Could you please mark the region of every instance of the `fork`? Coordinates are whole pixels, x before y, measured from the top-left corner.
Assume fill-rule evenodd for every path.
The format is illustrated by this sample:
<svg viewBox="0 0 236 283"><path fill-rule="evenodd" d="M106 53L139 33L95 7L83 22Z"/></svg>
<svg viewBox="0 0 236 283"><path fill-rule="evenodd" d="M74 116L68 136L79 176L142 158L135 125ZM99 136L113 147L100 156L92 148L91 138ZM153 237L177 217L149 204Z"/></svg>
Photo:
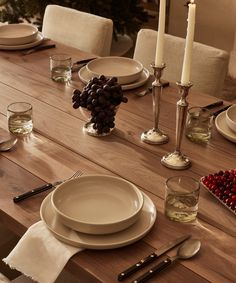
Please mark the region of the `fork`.
<svg viewBox="0 0 236 283"><path fill-rule="evenodd" d="M29 191L15 197L13 199L14 202L17 203L23 200L32 196L40 193L44 191L46 191L52 188L54 188L60 184L65 182L66 181L77 178L83 174L80 170L78 170L70 177L64 180L57 181L53 183L48 183L42 186Z"/></svg>

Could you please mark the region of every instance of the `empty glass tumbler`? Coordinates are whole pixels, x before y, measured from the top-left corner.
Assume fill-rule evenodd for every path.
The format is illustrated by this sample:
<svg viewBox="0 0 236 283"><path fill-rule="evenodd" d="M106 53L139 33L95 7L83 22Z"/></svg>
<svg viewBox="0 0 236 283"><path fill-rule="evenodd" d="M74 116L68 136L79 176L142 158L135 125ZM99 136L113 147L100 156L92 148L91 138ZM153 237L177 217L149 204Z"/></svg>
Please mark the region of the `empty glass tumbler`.
<svg viewBox="0 0 236 283"><path fill-rule="evenodd" d="M16 135L25 135L31 133L33 128L32 110L32 106L30 103L24 102L16 102L11 104L7 107L7 109L8 127L10 132Z"/></svg>

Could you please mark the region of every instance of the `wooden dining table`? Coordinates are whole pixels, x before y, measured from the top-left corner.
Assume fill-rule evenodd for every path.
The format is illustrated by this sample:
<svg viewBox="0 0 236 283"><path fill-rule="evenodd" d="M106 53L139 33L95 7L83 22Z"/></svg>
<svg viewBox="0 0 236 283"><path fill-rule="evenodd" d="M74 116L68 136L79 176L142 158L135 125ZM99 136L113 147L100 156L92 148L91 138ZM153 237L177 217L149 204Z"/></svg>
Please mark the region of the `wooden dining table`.
<svg viewBox="0 0 236 283"><path fill-rule="evenodd" d="M73 73L72 81L66 84L56 83L50 79L49 56L56 53L66 53L71 55L73 62L92 57L94 55L56 43L56 48L40 51L24 56L21 51L0 51L0 133L1 141L9 136L7 121L7 107L11 102L24 101L32 104L34 129L30 136L20 137L16 146L9 151L0 153L0 222L21 237L31 225L40 220L40 207L43 200L50 192L47 191L18 203L13 203L13 197L46 183L67 178L79 169L84 175L95 174L103 174L121 177L133 183L153 201L157 210L157 216L154 226L141 240L123 247L104 250L85 249L72 257L64 268L78 278L79 282L89 283L96 282L117 282L117 275L122 271L168 242L188 233L201 241L201 248L198 254L189 260L181 260L152 279L148 282L189 282L193 283L218 282L236 282L236 217L206 190L201 187L197 220L192 223L181 223L168 220L164 214L165 181L169 177L177 175L190 176L198 180L203 176L223 170L236 168L236 145L223 137L213 124L211 140L205 145L194 143L183 136L181 148L182 152L190 158L192 165L189 169L180 171L167 168L160 163L162 156L169 152L173 152L175 148L176 104L180 97L175 81L164 89L161 97L159 126L169 137L169 142L162 145L151 145L141 141L141 132L153 128L152 95L141 96L136 95L154 80L151 76L146 85L123 92L128 99L128 103L122 103L116 115L115 128L111 135L104 137L93 137L82 131L86 119L79 109L72 108L72 95L74 89L81 89L85 86L80 80L77 72ZM215 97L200 93L191 89L188 98L189 106L203 106L219 100ZM153 264L123 281L129 282L155 264ZM161 260L176 253L176 249L162 256Z"/></svg>

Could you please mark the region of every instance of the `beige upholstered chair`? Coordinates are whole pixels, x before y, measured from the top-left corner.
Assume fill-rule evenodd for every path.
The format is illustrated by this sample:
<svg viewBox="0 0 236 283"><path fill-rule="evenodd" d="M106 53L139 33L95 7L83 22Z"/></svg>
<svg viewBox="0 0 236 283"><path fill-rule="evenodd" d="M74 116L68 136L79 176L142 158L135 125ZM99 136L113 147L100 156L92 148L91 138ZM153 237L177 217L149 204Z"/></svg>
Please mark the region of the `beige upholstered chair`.
<svg viewBox="0 0 236 283"><path fill-rule="evenodd" d="M195 42L194 41L191 75L191 80L193 84L193 89L214 96L218 96L223 86L224 81L228 68L229 54L225 51ZM163 79L173 82L180 81L185 47L185 39L167 34L165 36L164 61L166 64L163 75ZM134 58L142 62L144 66L152 72L152 69L149 63L154 62L157 36L157 31L149 29L141 29L138 33L134 53Z"/></svg>
<svg viewBox="0 0 236 283"><path fill-rule="evenodd" d="M56 5L47 5L45 12L43 22L42 32L44 36L63 44L97 55L102 56L109 56L111 46L113 30L113 24L112 20L91 14L79 11L69 8L63 7Z"/></svg>

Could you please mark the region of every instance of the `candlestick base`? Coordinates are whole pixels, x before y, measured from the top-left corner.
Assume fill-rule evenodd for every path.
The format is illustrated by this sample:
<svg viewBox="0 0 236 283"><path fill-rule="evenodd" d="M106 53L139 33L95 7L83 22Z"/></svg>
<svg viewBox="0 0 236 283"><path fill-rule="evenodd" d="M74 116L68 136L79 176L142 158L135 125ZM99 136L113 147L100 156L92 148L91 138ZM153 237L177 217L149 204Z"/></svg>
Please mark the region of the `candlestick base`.
<svg viewBox="0 0 236 283"><path fill-rule="evenodd" d="M188 157L184 156L186 155L181 154L181 152L176 151L172 153L170 153L162 157L161 162L163 165L169 168L177 170L183 170L188 168L191 166L191 162Z"/></svg>
<svg viewBox="0 0 236 283"><path fill-rule="evenodd" d="M176 145L175 149L173 153L170 153L162 157L161 162L163 165L167 167L172 169L181 170L189 168L191 165L189 158L182 154L180 149L181 145L182 138L185 125L188 105L186 98L192 85L190 82L188 85L183 85L180 83L176 83L179 87L179 92L181 96L180 100L177 102L176 119Z"/></svg>
<svg viewBox="0 0 236 283"><path fill-rule="evenodd" d="M167 135L163 134L161 131L153 129L146 131L142 133L141 138L141 140L147 143L152 144L162 144L167 143L169 139Z"/></svg>

